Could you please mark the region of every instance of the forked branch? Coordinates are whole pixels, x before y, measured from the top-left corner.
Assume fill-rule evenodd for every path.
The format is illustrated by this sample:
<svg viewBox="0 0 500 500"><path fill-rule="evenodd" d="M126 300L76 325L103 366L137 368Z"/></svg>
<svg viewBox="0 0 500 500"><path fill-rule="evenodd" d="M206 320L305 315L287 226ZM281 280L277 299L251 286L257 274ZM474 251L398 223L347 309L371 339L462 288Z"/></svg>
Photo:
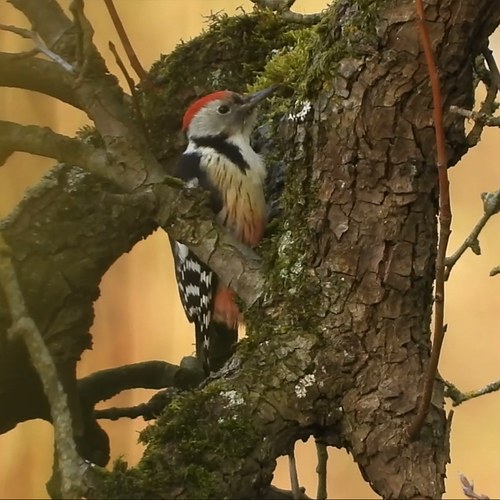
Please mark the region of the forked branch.
<svg viewBox="0 0 500 500"><path fill-rule="evenodd" d="M489 193L482 193L481 197L483 202L483 215L464 241L454 253L445 259L445 264L446 268L445 275L445 279L448 279L454 266L469 247L477 256L481 254L480 244L478 239L479 235L486 224L492 216L500 212L500 188L498 191Z"/></svg>
<svg viewBox="0 0 500 500"><path fill-rule="evenodd" d="M447 380L442 380L445 386L445 390L444 394L447 398L451 399L454 407L459 405L467 401L480 397L484 395L489 394L496 392L500 390L500 380L494 381L479 389L471 391L463 392L459 390L456 386Z"/></svg>
<svg viewBox="0 0 500 500"><path fill-rule="evenodd" d="M73 67L57 54L45 46L37 33L33 31L17 27L0 24L0 30L11 32L16 34L26 39L30 39L35 43L36 50L44 54L53 61L57 63L67 71L71 73L75 70Z"/></svg>

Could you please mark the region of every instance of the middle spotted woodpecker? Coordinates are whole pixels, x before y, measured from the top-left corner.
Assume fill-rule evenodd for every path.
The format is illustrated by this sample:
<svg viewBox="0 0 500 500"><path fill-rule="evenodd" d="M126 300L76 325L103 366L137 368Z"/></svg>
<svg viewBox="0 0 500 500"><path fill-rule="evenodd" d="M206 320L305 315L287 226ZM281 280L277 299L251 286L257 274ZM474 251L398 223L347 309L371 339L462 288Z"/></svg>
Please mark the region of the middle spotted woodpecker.
<svg viewBox="0 0 500 500"><path fill-rule="evenodd" d="M251 146L250 136L257 119L257 105L274 92L278 86L273 86L252 94L243 96L229 91L219 91L203 97L190 106L184 115L183 130L187 133L188 145L177 164L173 175L189 183L194 183L209 191L211 206L218 222L230 230L237 239L250 247L260 243L266 223L267 215L264 187L266 168L261 158ZM192 252L184 244L171 240L175 264L175 269L180 297L188 319L195 327L196 353L207 375L213 368L210 364L210 352L211 342L218 331L224 331L225 337L232 344L236 344L240 314L231 290L221 284L216 274Z"/></svg>

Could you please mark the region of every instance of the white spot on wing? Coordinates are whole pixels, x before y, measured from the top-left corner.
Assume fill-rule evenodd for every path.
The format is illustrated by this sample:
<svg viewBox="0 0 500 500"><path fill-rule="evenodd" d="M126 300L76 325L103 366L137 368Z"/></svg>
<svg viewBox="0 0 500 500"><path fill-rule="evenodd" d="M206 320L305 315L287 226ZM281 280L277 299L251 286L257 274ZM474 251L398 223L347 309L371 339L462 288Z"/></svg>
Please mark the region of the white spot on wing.
<svg viewBox="0 0 500 500"><path fill-rule="evenodd" d="M180 260L184 262L189 252L189 250L187 246L178 242L175 242L176 251L177 255L180 259Z"/></svg>

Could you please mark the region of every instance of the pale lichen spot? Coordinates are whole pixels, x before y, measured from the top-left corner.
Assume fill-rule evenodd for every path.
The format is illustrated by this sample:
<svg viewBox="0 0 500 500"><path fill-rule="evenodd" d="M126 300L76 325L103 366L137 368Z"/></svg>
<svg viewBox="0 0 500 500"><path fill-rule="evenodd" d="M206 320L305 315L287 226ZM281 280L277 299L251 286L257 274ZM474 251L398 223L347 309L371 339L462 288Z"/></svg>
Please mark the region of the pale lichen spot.
<svg viewBox="0 0 500 500"><path fill-rule="evenodd" d="M302 107L295 113L289 113L287 117L289 121L294 121L301 122L305 119L312 108L312 106L311 102L307 101L299 101L295 104Z"/></svg>
<svg viewBox="0 0 500 500"><path fill-rule="evenodd" d="M222 393L221 394L228 402L228 407L230 407L239 406L244 404L244 399L237 391L233 390L229 390Z"/></svg>
<svg viewBox="0 0 500 500"><path fill-rule="evenodd" d="M307 394L307 388L312 386L315 382L315 378L314 374L307 374L309 375L305 375L296 385L295 388L295 392L298 398L304 398Z"/></svg>

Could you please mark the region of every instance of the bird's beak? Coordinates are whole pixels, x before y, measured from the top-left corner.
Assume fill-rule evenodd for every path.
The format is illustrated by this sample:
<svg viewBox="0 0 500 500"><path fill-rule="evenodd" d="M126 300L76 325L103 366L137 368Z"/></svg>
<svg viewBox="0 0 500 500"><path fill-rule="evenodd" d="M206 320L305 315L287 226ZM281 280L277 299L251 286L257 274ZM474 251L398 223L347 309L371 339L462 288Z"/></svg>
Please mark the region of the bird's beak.
<svg viewBox="0 0 500 500"><path fill-rule="evenodd" d="M274 85L259 91L252 94L247 95L243 97L243 105L240 107L244 110L248 112L252 111L255 107L265 99L274 93L278 89L279 85Z"/></svg>

